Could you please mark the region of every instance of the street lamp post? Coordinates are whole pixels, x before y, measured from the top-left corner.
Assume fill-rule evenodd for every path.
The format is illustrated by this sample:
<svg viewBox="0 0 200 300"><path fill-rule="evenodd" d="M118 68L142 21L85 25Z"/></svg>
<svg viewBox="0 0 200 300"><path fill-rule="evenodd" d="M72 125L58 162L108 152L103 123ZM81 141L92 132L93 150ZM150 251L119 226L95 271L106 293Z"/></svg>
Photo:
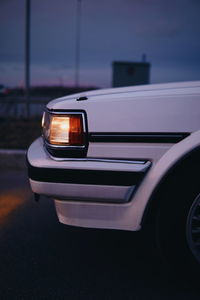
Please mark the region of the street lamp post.
<svg viewBox="0 0 200 300"><path fill-rule="evenodd" d="M75 62L75 86L77 87L79 86L79 82L80 62L80 38L81 20L81 0L77 0L77 15L76 32L76 45Z"/></svg>
<svg viewBox="0 0 200 300"><path fill-rule="evenodd" d="M25 90L26 108L26 114L28 120L30 116L30 0L26 0L25 20Z"/></svg>

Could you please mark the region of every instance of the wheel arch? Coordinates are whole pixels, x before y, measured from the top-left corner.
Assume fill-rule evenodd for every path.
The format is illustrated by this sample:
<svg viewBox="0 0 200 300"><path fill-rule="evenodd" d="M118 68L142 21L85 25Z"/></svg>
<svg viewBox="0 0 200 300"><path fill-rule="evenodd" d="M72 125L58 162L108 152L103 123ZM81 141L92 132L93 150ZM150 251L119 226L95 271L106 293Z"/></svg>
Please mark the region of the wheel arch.
<svg viewBox="0 0 200 300"><path fill-rule="evenodd" d="M158 206L162 193L166 191L166 190L174 180L174 178L183 178L183 174L188 178L188 182L198 178L197 174L200 168L200 131L197 131L179 143L173 146L158 162L150 171L146 178L146 182L142 188L142 190L145 190L145 184L147 185L147 189L146 193L149 193L144 206L144 210L140 222L141 229L151 222L157 211ZM138 196L141 198L141 195Z"/></svg>
<svg viewBox="0 0 200 300"><path fill-rule="evenodd" d="M200 146L199 146L188 153L173 165L163 177L157 186L152 193L150 197L144 212L141 224L142 227L150 223L156 214L159 206L158 204L161 200L162 194L166 192L173 182L176 177L177 181L177 190L180 185L182 179L182 185L187 184L187 187L191 188L192 183L195 184L195 180L197 177L197 173L200 166ZM190 174L184 174L186 170ZM198 168L196 162L198 161ZM183 175L185 178L183 180Z"/></svg>

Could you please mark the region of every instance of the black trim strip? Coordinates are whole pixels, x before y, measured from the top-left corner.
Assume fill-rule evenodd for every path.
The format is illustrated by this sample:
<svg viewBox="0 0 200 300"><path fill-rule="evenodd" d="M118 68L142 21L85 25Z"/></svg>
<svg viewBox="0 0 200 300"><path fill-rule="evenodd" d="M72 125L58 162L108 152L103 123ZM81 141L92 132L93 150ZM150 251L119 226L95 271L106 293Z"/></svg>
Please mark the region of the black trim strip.
<svg viewBox="0 0 200 300"><path fill-rule="evenodd" d="M177 143L179 142L188 136L189 136L189 133L112 133L114 132L103 133L97 132L99 133L90 133L89 136L89 141L92 142L105 142L105 143L109 142L113 143L117 142L122 143L120 142L135 143Z"/></svg>
<svg viewBox="0 0 200 300"><path fill-rule="evenodd" d="M28 174L30 179L37 181L46 182L63 183L80 184L103 185L125 186L129 186L136 185L141 181L144 176L146 172L142 172L118 171L113 171L91 170L83 170L67 169L45 168L41 168L32 166L29 162L27 162L28 166Z"/></svg>

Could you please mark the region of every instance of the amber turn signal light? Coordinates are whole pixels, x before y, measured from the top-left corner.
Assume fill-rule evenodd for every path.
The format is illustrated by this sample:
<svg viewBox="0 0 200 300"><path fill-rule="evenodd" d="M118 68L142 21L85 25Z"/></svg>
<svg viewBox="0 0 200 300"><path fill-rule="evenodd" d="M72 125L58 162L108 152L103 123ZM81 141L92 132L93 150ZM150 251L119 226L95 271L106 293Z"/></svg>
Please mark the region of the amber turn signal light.
<svg viewBox="0 0 200 300"><path fill-rule="evenodd" d="M43 118L43 135L45 139L50 145L65 146L80 146L84 145L84 133L83 118L82 114L49 114L45 112Z"/></svg>

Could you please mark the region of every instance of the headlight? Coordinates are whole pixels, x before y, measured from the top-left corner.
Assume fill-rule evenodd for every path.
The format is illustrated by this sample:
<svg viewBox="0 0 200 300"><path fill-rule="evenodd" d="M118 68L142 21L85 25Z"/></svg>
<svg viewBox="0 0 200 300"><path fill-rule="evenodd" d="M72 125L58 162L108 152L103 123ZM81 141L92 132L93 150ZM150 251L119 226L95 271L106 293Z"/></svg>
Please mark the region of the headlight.
<svg viewBox="0 0 200 300"><path fill-rule="evenodd" d="M43 135L44 140L46 146L50 153L56 156L78 156L85 151L87 147L86 130L86 115L82 112L50 112L45 112L42 119Z"/></svg>

